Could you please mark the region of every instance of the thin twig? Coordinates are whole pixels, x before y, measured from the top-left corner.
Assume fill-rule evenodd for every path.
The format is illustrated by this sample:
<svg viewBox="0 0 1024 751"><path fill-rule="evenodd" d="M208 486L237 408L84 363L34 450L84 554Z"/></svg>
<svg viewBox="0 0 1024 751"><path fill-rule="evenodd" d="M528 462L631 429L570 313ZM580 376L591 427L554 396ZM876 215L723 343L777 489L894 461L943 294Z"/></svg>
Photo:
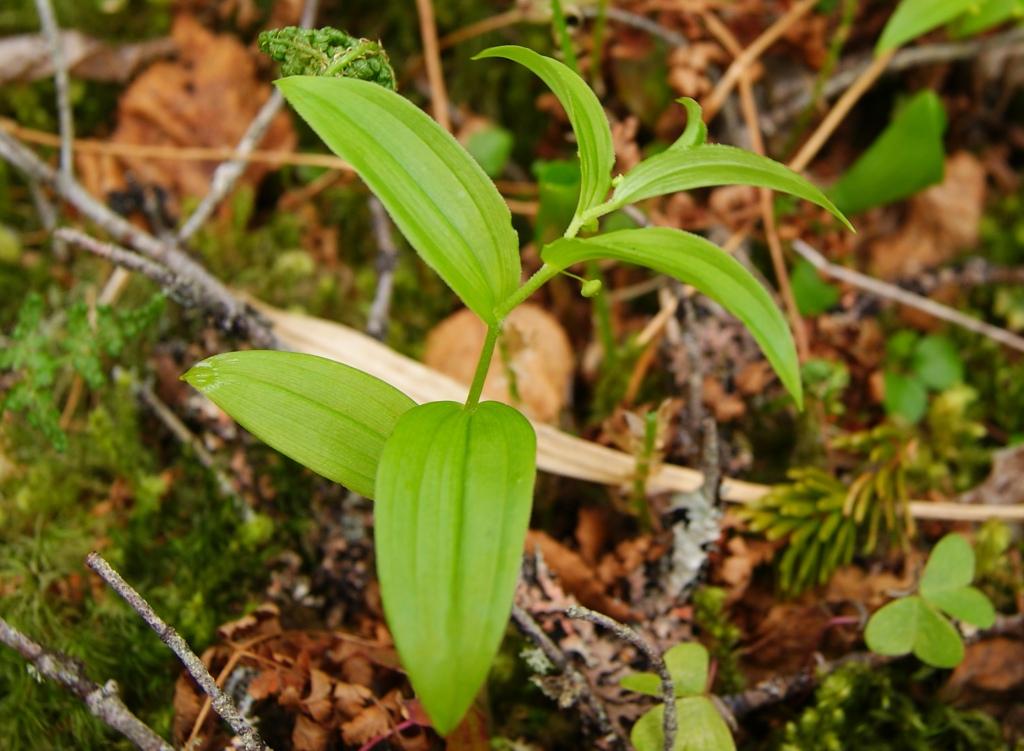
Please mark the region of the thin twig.
<svg viewBox="0 0 1024 751"><path fill-rule="evenodd" d="M432 0L416 0L423 51L431 93L431 109L435 120L447 131L451 131L452 127L448 109L448 99L440 57L440 52Z"/></svg>
<svg viewBox="0 0 1024 751"><path fill-rule="evenodd" d="M53 63L61 143L60 152L60 170L68 179L73 176L73 155L74 125L70 102L68 70L54 10L50 0L34 0L43 30L48 40Z"/></svg>
<svg viewBox="0 0 1024 751"><path fill-rule="evenodd" d="M608 20L643 31L654 37L660 39L673 48L684 48L690 46L689 40L680 33L666 27L653 20L639 14L615 7L607 7L604 12ZM599 17L600 8L595 6L580 7L579 12L582 17L590 19Z"/></svg>
<svg viewBox="0 0 1024 751"><path fill-rule="evenodd" d="M839 99L825 118L804 144L788 165L794 172L803 172L855 104L883 73L895 54L895 50L890 50L876 57L872 63L855 80Z"/></svg>
<svg viewBox="0 0 1024 751"><path fill-rule="evenodd" d="M793 25L816 5L819 0L800 0L748 46L733 61L704 104L704 114L707 121L711 120L721 108L729 94L750 66L770 47L790 29Z"/></svg>
<svg viewBox="0 0 1024 751"><path fill-rule="evenodd" d="M672 751L677 731L677 716L675 704L675 692L673 680L661 653L633 629L603 614L585 607L574 605L567 608L565 612L569 618L584 620L612 631L620 639L634 646L644 654L661 679L662 699L664 703L663 728L664 747L665 751Z"/></svg>
<svg viewBox="0 0 1024 751"><path fill-rule="evenodd" d="M176 655L196 682L211 699L213 708L231 727L237 735L246 751L271 751L254 727L245 719L230 697L221 690L200 659L177 632L160 618L144 598L135 590L95 551L87 555L87 564L120 596L131 606L158 636Z"/></svg>
<svg viewBox="0 0 1024 751"><path fill-rule="evenodd" d="M216 209L231 191L248 166L248 162L245 156L251 153L262 140L285 100L276 88L251 122L235 150L235 157L219 165L212 176L209 190L191 215L178 231L178 240L183 243L190 238L205 224ZM308 29L315 21L319 0L306 0L299 25Z"/></svg>
<svg viewBox="0 0 1024 751"><path fill-rule="evenodd" d="M80 664L61 654L49 651L20 632L0 617L0 642L17 652L45 678L60 684L82 699L92 714L143 751L173 751L172 747L130 711L119 697L117 684L112 680L101 686L86 677Z"/></svg>
<svg viewBox="0 0 1024 751"><path fill-rule="evenodd" d="M376 264L378 279L366 326L366 332L376 339L383 341L387 332L389 312L394 282L394 274L398 256L398 251L394 241L393 226L382 204L374 195L369 198L369 207L372 215L374 235L378 246L378 253Z"/></svg>
<svg viewBox="0 0 1024 751"><path fill-rule="evenodd" d="M861 273L829 262L821 253L800 238L793 241L793 249L819 270L829 276L838 279L877 296L895 301L989 338L1014 349L1024 351L1024 338L988 323L966 315L950 307Z"/></svg>
<svg viewBox="0 0 1024 751"><path fill-rule="evenodd" d="M598 733L604 736L611 735L617 737L616 731L610 720L604 707L594 694L587 679L574 667L565 654L551 639L527 610L514 603L510 614L513 621L523 634L536 645L559 673L564 674L580 692L580 697L588 709Z"/></svg>
<svg viewBox="0 0 1024 751"><path fill-rule="evenodd" d="M175 296L179 296L184 292L177 278L165 266L124 248L110 243L106 243L78 230L70 228L61 228L56 230L55 237L129 270L142 274Z"/></svg>

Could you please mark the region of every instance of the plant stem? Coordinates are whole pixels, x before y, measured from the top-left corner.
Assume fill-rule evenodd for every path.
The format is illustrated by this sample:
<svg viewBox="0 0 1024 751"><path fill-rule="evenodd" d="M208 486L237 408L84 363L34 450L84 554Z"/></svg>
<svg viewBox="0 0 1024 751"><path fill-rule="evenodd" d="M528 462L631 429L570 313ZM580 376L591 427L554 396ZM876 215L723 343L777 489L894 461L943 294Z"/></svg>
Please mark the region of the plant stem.
<svg viewBox="0 0 1024 751"><path fill-rule="evenodd" d="M599 265L597 261L591 260L586 263L586 273L588 278L602 281L601 291L593 297L593 304L594 324L603 349L605 367L613 367L618 358L618 349L612 325L610 304L609 299Z"/></svg>
<svg viewBox="0 0 1024 751"><path fill-rule="evenodd" d="M551 0L551 6L554 26L559 39L560 44L566 64L575 72L579 75L579 64L572 43L563 9L560 0Z"/></svg>
<svg viewBox="0 0 1024 751"><path fill-rule="evenodd" d="M484 384L490 365L501 328L501 324L500 323L489 326L465 406L470 410L476 407L479 402Z"/></svg>
<svg viewBox="0 0 1024 751"><path fill-rule="evenodd" d="M526 300L542 286L560 273L560 269L544 264L522 285L495 309L495 316L500 321L504 319L510 311Z"/></svg>

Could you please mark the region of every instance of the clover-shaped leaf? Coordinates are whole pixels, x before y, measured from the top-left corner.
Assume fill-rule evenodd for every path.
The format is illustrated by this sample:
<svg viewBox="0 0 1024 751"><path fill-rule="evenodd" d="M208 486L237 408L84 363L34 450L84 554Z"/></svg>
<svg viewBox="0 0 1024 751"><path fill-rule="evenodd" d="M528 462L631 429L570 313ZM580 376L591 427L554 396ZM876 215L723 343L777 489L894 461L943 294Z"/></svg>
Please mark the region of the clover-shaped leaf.
<svg viewBox="0 0 1024 751"><path fill-rule="evenodd" d="M705 691L709 669L709 656L705 647L697 642L680 643L667 651L663 657L673 681L674 693L677 698L687 696L702 695ZM621 679L620 684L626 689L651 696L661 697L661 681L658 675L652 672L641 672L628 675Z"/></svg>
<svg viewBox="0 0 1024 751"><path fill-rule="evenodd" d="M911 652L924 662L935 667L954 668L963 659L964 647L958 631L940 611L958 619L982 628L991 626L995 619L995 612L991 603L983 593L970 585L974 575L975 561L974 553L966 539L955 533L943 538L935 547L925 568L919 587L919 594L903 598L887 604L872 616L865 631L865 640L871 650L882 655L901 656Z"/></svg>

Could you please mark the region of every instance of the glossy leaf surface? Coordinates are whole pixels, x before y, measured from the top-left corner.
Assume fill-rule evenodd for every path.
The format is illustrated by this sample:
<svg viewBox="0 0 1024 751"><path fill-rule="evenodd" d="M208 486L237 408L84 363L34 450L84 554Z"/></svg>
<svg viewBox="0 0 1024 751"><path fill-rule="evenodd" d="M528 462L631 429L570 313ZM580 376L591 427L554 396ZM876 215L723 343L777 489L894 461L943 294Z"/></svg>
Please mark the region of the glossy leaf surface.
<svg viewBox="0 0 1024 751"><path fill-rule="evenodd" d="M706 187L726 185L752 185L794 195L827 209L851 229L849 222L824 193L800 175L781 164L765 157L731 146L715 144L690 147L673 147L643 161L627 173L616 186L610 201L601 208L603 213L655 196Z"/></svg>
<svg viewBox="0 0 1024 751"><path fill-rule="evenodd" d="M835 184L829 189L828 194L842 211L851 214L897 201L912 195L931 185L941 182L945 171L945 152L943 140L947 120L944 107L938 96L931 90L925 90L914 96L902 107L882 133Z"/></svg>
<svg viewBox="0 0 1024 751"><path fill-rule="evenodd" d="M802 404L802 390L795 344L785 319L769 294L746 269L724 251L700 236L669 228L645 228L613 232L589 239L561 239L545 247L542 252L543 261L561 270L581 261L610 258L627 263L642 265L691 285L721 304L747 326L784 384L798 404Z"/></svg>
<svg viewBox="0 0 1024 751"><path fill-rule="evenodd" d="M378 469L375 515L377 565L385 614L398 651L418 698L442 736L456 727L483 684L507 626L530 512L535 471L536 440L533 428L519 412L498 402L484 402L471 411L453 402L434 402L415 407L401 418L385 446Z"/></svg>
<svg viewBox="0 0 1024 751"><path fill-rule="evenodd" d="M518 286L520 273L517 236L512 227L509 209L481 167L448 132L404 97L371 83L352 79L297 76L278 80L277 85L288 101L334 152L351 164L379 199L412 246L474 312L489 323L494 323L493 309Z"/></svg>
<svg viewBox="0 0 1024 751"><path fill-rule="evenodd" d="M893 13L883 30L876 47L876 53L881 53L899 47L921 35L953 20L975 6L979 0L902 0Z"/></svg>
<svg viewBox="0 0 1024 751"><path fill-rule="evenodd" d="M581 168L581 187L576 212L577 216L582 215L584 211L602 202L611 184L611 173L615 160L611 133L607 118L597 97L583 79L567 66L554 58L541 55L525 47L508 45L489 48L478 54L474 59L503 58L517 62L526 67L543 80L559 100L569 119L576 136Z"/></svg>
<svg viewBox="0 0 1024 751"><path fill-rule="evenodd" d="M326 477L368 497L373 497L378 462L385 443L402 414L415 405L411 399L382 380L354 368L320 357L298 353L253 350L219 354L197 364L182 377L204 394L245 428L273 448Z"/></svg>
<svg viewBox="0 0 1024 751"><path fill-rule="evenodd" d="M729 729L711 701L703 696L676 699L678 726L672 751L734 751L735 745ZM663 729L664 705L660 704L642 716L631 729L630 740L637 751L662 751L665 747Z"/></svg>

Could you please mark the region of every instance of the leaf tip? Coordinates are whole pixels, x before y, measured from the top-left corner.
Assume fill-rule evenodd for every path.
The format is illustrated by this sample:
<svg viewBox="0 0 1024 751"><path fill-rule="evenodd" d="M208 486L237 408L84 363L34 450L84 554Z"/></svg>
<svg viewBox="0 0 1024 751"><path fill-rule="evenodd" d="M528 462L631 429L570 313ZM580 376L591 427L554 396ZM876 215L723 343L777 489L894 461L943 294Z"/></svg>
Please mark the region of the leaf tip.
<svg viewBox="0 0 1024 751"><path fill-rule="evenodd" d="M199 391L206 393L214 388L216 379L216 370L210 359L206 359L195 364L187 371L180 376L180 380L184 381L188 383Z"/></svg>

